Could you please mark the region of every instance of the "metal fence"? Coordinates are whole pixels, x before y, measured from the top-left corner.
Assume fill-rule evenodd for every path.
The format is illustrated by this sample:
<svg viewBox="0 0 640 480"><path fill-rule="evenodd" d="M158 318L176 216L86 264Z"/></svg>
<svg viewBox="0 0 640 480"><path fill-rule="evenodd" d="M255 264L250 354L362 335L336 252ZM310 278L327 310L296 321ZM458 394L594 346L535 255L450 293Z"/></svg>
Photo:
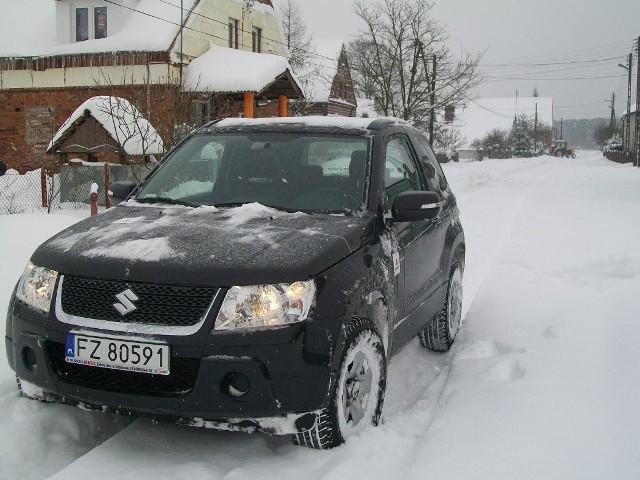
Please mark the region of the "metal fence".
<svg viewBox="0 0 640 480"><path fill-rule="evenodd" d="M5 175L0 177L0 214L28 213L42 209L41 180L40 170L29 172L24 175L20 175L14 170L9 170Z"/></svg>
<svg viewBox="0 0 640 480"><path fill-rule="evenodd" d="M147 176L155 164L117 165L110 164L82 165L69 164L61 167L60 173L52 175L46 174L41 170L36 170L20 176L16 171L10 171L0 178L0 214L28 213L37 211L60 210L77 210L89 207L89 195L92 183L97 183L99 195L98 204L104 207L110 207L107 194L110 184L116 181L127 180L138 182Z"/></svg>

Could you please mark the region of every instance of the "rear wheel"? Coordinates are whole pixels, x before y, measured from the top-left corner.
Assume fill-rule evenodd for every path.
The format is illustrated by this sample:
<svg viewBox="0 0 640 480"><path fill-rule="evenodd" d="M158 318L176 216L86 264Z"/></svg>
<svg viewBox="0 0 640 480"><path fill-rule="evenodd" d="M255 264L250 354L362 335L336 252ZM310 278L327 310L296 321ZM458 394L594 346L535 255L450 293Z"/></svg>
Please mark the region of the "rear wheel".
<svg viewBox="0 0 640 480"><path fill-rule="evenodd" d="M443 307L439 314L433 319L426 326L419 334L420 344L425 348L438 352L444 352L450 349L462 324L462 303L463 297L462 274L462 270L456 257L454 258L451 265L447 291Z"/></svg>
<svg viewBox="0 0 640 480"><path fill-rule="evenodd" d="M555 157L562 158L560 157L564 157L564 152L561 150L559 149L555 151Z"/></svg>
<svg viewBox="0 0 640 480"><path fill-rule="evenodd" d="M354 318L347 327L346 337L337 379L328 406L322 409L318 415L314 427L308 431L293 435L293 442L298 445L321 449L329 449L341 444L350 437L360 432L368 426L378 424L382 409L386 384L386 362L382 340L370 320L362 318Z"/></svg>

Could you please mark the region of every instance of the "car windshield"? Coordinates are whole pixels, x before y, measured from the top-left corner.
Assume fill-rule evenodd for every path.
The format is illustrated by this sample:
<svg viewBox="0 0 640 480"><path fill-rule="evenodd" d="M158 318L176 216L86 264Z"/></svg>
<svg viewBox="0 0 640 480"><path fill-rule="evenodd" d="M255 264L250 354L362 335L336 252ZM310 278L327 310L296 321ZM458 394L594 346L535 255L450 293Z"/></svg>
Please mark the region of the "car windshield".
<svg viewBox="0 0 640 480"><path fill-rule="evenodd" d="M196 135L181 145L143 186L136 197L139 202L223 206L257 202L272 207L290 211L345 213L359 211L365 200L365 182L369 144L369 138L360 136L287 133L234 133Z"/></svg>

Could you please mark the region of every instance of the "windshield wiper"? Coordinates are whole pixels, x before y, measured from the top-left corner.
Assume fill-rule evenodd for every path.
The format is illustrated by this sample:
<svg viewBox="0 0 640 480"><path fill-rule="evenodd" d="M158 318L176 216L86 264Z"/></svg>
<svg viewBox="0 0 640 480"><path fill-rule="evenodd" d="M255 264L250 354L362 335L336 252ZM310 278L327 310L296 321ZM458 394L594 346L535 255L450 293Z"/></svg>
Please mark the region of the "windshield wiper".
<svg viewBox="0 0 640 480"><path fill-rule="evenodd" d="M199 207L200 205L185 201L171 198L167 197L144 197L146 198L136 199L137 202L142 203L151 203L149 204L164 203L174 205L180 205L192 207Z"/></svg>
<svg viewBox="0 0 640 480"><path fill-rule="evenodd" d="M217 203L213 203L213 205L212 206L221 208L230 207L237 207L242 206L248 203L249 202L221 202Z"/></svg>

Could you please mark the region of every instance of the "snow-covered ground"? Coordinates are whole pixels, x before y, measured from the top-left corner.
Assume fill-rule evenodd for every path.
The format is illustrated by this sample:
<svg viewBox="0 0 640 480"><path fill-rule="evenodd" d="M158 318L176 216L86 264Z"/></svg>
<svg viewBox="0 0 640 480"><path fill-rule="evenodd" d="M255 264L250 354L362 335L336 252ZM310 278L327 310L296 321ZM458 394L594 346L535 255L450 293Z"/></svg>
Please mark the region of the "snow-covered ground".
<svg viewBox="0 0 640 480"><path fill-rule="evenodd" d="M287 438L210 431L133 421L58 405L45 405L19 398L4 355L0 361L0 478L53 478L325 479L342 478L383 479L640 479L640 243L640 169L609 162L598 153L582 152L576 160L547 157L488 161L445 165L445 171L459 199L468 248L465 278L465 324L450 354L438 355L422 350L415 341L391 363L383 425L366 432L333 451L315 451L292 446ZM10 293L34 246L78 217L35 215L0 216L2 267L0 275L0 311L5 311Z"/></svg>

